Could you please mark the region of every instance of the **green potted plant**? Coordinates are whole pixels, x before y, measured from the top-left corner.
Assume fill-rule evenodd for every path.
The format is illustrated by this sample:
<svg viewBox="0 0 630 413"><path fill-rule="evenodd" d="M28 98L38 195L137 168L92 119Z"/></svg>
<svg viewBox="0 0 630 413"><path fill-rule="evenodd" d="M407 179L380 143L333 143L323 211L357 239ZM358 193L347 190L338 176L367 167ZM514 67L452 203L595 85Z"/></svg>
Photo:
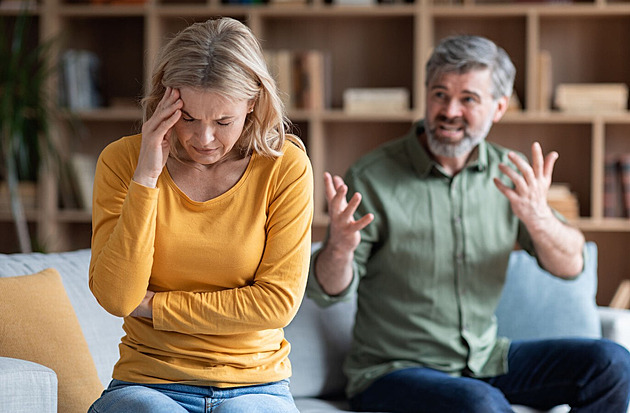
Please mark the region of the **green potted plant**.
<svg viewBox="0 0 630 413"><path fill-rule="evenodd" d="M50 158L52 146L49 131L51 104L47 83L55 67L50 61L50 42L33 44L31 31L34 18L25 8L15 17L0 17L0 79L0 179L5 182L8 188L11 214L16 227L21 252L32 252L32 245L23 206L18 190L20 181L36 181L43 163ZM9 20L13 20L12 29Z"/></svg>

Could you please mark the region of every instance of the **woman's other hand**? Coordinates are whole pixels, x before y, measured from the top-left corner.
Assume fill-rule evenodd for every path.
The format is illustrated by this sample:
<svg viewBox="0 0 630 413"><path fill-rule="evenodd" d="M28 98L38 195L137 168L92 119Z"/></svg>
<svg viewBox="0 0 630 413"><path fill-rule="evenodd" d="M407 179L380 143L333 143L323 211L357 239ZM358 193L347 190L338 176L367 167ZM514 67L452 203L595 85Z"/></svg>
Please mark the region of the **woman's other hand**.
<svg viewBox="0 0 630 413"><path fill-rule="evenodd" d="M143 317L147 318L152 319L152 300L155 292L147 290L145 296L141 302L138 306L130 315L132 317Z"/></svg>

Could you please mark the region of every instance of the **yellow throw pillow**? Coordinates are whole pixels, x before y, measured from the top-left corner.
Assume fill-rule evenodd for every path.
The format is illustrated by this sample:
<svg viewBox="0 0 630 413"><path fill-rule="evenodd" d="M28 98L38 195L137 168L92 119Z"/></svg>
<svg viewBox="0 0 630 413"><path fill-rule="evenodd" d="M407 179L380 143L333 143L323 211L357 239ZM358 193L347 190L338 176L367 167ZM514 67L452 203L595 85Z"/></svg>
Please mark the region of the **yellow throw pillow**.
<svg viewBox="0 0 630 413"><path fill-rule="evenodd" d="M103 387L71 303L66 293L59 274L55 269L49 268L35 274L13 277L0 277L0 356L28 360L47 366L56 372L58 379L58 411L65 413L85 413L93 402L99 397Z"/></svg>

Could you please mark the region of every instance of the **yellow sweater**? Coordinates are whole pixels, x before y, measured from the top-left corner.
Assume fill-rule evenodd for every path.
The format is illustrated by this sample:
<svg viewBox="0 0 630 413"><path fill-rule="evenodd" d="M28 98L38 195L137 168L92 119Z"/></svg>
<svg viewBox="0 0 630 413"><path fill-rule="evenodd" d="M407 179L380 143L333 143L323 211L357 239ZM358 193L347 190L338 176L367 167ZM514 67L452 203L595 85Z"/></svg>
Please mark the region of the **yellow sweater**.
<svg viewBox="0 0 630 413"><path fill-rule="evenodd" d="M236 185L220 196L205 202L194 202L178 189L165 167L158 181L157 188L148 188L131 181L140 150L141 135L119 139L105 148L98 161L94 190L92 251L89 283L94 296L108 312L124 318L125 335L120 343L120 357L112 376L119 380L142 383L178 383L227 387L259 384L284 379L292 375L288 355L291 347L284 338L283 329L295 315L301 302L308 273L311 235L313 180L310 162L304 151L289 141L285 143L282 156L274 160L253 154L245 172ZM148 288L156 293L153 300L153 320L128 316L141 302Z"/></svg>

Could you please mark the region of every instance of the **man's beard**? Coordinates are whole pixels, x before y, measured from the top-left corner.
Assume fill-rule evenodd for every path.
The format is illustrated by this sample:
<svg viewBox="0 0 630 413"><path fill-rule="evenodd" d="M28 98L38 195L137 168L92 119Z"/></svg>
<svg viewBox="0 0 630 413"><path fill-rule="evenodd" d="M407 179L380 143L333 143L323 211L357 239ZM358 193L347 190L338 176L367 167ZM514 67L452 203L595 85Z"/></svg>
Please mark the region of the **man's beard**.
<svg viewBox="0 0 630 413"><path fill-rule="evenodd" d="M451 158L456 158L468 154L481 142L487 137L493 123L492 118L488 118L487 122L481 129L476 132L472 132L468 129L468 125L464 123L464 137L459 142L453 143L447 141L443 141L436 137L435 130L437 128L428 123L425 131L427 138L427 142L429 149L433 155ZM440 122L446 122L453 123L455 120L440 119Z"/></svg>

